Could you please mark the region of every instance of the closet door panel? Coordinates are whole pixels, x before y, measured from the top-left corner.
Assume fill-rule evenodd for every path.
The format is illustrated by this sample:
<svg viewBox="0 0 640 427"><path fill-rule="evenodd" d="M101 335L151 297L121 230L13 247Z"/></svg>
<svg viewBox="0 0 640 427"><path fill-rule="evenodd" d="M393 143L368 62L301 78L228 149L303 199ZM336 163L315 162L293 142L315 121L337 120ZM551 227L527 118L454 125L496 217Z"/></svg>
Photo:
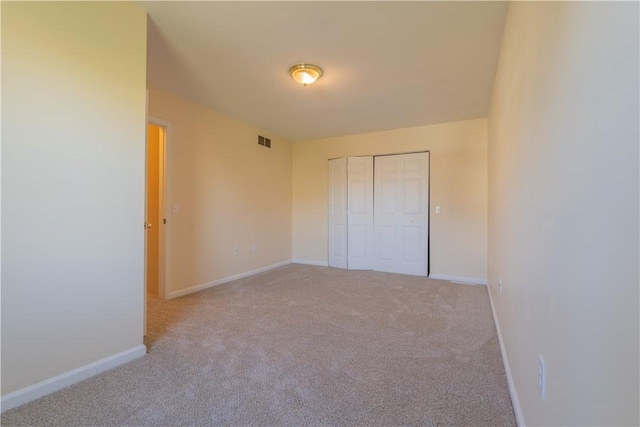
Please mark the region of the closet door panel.
<svg viewBox="0 0 640 427"><path fill-rule="evenodd" d="M329 208L329 245L328 266L347 269L347 242L348 238L347 217L347 158L329 159Z"/></svg>
<svg viewBox="0 0 640 427"><path fill-rule="evenodd" d="M373 270L373 160L373 156L365 157L351 157L347 158L348 204L348 268L358 270Z"/></svg>
<svg viewBox="0 0 640 427"><path fill-rule="evenodd" d="M374 269L380 271L418 275L427 275L428 210L428 180L429 152L402 155L380 156L375 158L374 196L374 232L375 242Z"/></svg>

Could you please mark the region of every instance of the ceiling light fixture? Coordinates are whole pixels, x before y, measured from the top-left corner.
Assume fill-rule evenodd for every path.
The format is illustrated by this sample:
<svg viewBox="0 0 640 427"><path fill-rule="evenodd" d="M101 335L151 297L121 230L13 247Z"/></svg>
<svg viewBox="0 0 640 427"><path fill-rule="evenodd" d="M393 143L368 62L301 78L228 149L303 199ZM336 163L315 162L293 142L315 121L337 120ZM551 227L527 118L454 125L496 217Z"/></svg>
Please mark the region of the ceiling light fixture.
<svg viewBox="0 0 640 427"><path fill-rule="evenodd" d="M295 81L301 84L306 87L308 84L312 84L322 76L323 72L321 68L315 65L302 63L294 65L289 69L289 73Z"/></svg>

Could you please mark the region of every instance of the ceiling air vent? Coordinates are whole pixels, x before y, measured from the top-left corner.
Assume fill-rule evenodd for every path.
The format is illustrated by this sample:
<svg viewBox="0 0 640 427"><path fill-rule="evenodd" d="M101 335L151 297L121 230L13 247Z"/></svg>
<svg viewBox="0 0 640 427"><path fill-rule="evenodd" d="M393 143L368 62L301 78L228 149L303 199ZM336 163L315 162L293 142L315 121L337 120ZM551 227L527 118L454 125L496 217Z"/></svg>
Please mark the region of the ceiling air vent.
<svg viewBox="0 0 640 427"><path fill-rule="evenodd" d="M268 148L271 148L271 141L270 139L260 135L258 135L258 144L264 146Z"/></svg>

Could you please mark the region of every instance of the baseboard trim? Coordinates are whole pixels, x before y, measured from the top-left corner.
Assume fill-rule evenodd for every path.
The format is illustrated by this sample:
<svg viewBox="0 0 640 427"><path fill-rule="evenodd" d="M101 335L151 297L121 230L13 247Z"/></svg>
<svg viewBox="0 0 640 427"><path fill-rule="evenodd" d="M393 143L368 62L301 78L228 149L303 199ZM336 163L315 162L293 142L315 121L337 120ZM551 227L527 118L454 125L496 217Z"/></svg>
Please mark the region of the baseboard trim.
<svg viewBox="0 0 640 427"><path fill-rule="evenodd" d="M430 274L428 277L432 279L446 280L455 282L463 284L480 285L487 285L487 279L474 278L454 276L446 275L434 274Z"/></svg>
<svg viewBox="0 0 640 427"><path fill-rule="evenodd" d="M491 292L487 286L487 291L489 295L490 304L497 333L502 357L504 367L508 384L508 387L513 405L517 423L518 426L522 427L526 426L520 405L517 392L515 386L508 359L496 310L494 304Z"/></svg>
<svg viewBox="0 0 640 427"><path fill-rule="evenodd" d="M282 262L235 275L226 277L202 284L193 286L179 291L170 292L168 298L170 299L186 295L216 286L236 280L248 277L280 267L291 264L290 260Z"/></svg>
<svg viewBox="0 0 640 427"><path fill-rule="evenodd" d="M315 266L319 266L328 267L328 262L319 261L305 260L298 259L294 259L293 258L292 263L297 264L310 265Z"/></svg>
<svg viewBox="0 0 640 427"><path fill-rule="evenodd" d="M7 394L0 398L0 402L1 412L23 405L44 396L67 387L98 374L134 360L145 355L147 350L144 345L140 345L62 374L41 382Z"/></svg>

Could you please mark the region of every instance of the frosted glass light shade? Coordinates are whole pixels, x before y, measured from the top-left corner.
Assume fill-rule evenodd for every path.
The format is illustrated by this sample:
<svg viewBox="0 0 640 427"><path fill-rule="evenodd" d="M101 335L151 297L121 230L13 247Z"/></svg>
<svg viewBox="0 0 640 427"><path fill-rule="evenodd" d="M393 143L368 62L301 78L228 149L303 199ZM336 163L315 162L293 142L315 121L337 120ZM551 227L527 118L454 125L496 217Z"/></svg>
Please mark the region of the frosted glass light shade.
<svg viewBox="0 0 640 427"><path fill-rule="evenodd" d="M321 68L315 65L302 63L304 64L298 64L290 67L289 72L293 79L304 86L314 83L318 79L324 74Z"/></svg>

